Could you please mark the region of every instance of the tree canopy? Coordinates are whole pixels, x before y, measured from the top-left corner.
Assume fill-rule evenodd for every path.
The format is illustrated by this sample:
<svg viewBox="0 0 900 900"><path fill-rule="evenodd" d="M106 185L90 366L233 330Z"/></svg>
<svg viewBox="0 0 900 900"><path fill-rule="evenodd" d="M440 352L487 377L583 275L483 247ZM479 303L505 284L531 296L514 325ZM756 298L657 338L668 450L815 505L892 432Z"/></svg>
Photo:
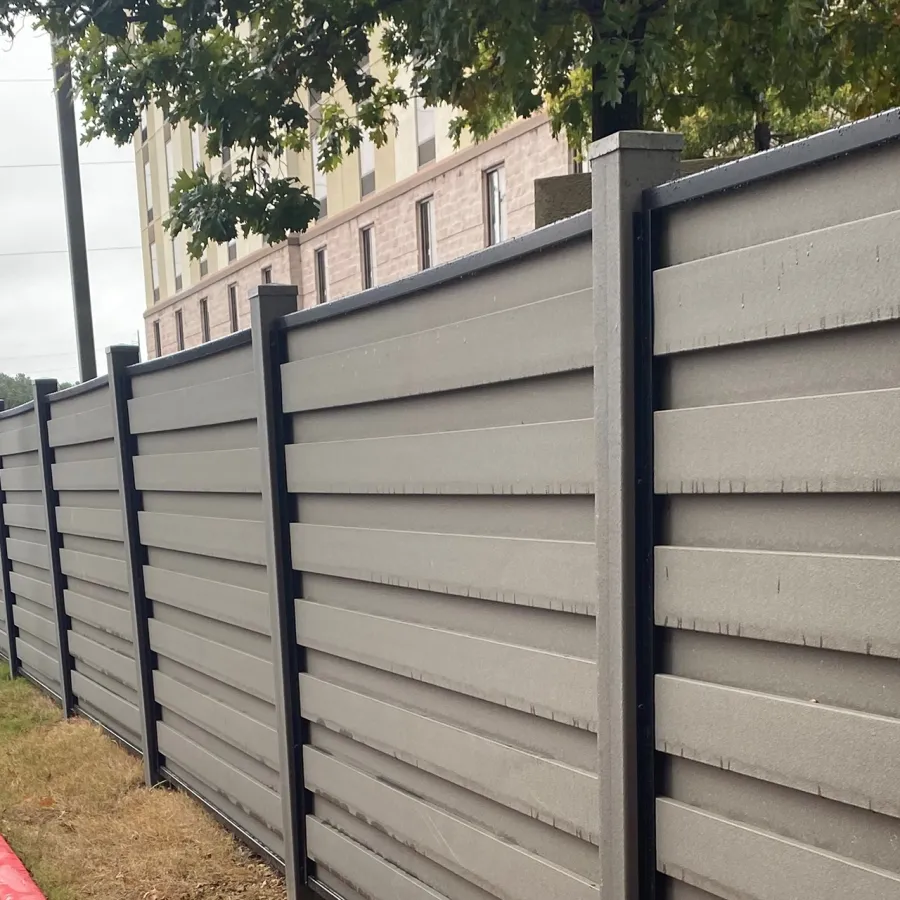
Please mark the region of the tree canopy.
<svg viewBox="0 0 900 900"><path fill-rule="evenodd" d="M141 109L152 103L164 109L170 123L204 127L210 155L230 147L234 158L227 175L212 176L203 168L178 174L171 199L170 230L190 232L189 251L198 257L208 241L228 242L240 231L259 233L272 242L306 228L318 213L317 201L300 179L273 176L266 161L310 146L310 96L327 98L343 84L350 104L317 103L319 163L331 169L368 134L380 146L396 123L396 109L418 95L428 104L447 103L459 111L452 128L456 138L466 129L480 140L513 119L547 109L555 133L565 133L573 147L621 128L671 128L685 131L690 155L756 150L895 105L900 94L900 0L549 0L0 0L0 31L12 32L17 16L33 15L71 51L76 84L84 101L87 138L103 134L126 144L139 127ZM388 66L386 77L376 78L362 63L374 37ZM411 86L403 87L396 76L402 66L412 71Z"/></svg>
<svg viewBox="0 0 900 900"><path fill-rule="evenodd" d="M33 396L33 382L31 378L22 373L15 375L0 373L0 400L4 401L7 409L23 404L32 400ZM60 382L59 389L70 387L70 383Z"/></svg>

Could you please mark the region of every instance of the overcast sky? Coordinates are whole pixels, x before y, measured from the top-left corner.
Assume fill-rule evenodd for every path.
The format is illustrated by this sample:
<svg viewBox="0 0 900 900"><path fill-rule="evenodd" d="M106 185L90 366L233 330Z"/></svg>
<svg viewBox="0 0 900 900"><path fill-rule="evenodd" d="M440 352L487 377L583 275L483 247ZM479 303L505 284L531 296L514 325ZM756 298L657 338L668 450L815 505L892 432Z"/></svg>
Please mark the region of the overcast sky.
<svg viewBox="0 0 900 900"><path fill-rule="evenodd" d="M0 371L75 381L78 376L56 120L52 84L49 39L24 27L11 45L0 38ZM105 346L117 343L135 343L140 332L143 347L142 313L144 306L138 206L132 146L118 148L106 139L80 146L80 157L98 370L105 371Z"/></svg>

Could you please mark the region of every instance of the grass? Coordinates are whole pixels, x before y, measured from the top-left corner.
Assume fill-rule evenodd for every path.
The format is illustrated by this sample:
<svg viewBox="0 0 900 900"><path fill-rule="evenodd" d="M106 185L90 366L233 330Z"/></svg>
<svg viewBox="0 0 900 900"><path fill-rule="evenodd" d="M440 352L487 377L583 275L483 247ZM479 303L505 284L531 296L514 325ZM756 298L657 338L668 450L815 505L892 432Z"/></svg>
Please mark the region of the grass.
<svg viewBox="0 0 900 900"><path fill-rule="evenodd" d="M229 900L285 900L283 878L250 854L187 796L165 788L144 788L140 762L104 734L99 728L82 719L63 720L56 706L24 679L10 680L8 668L0 662L0 830L23 861L49 900Z"/></svg>

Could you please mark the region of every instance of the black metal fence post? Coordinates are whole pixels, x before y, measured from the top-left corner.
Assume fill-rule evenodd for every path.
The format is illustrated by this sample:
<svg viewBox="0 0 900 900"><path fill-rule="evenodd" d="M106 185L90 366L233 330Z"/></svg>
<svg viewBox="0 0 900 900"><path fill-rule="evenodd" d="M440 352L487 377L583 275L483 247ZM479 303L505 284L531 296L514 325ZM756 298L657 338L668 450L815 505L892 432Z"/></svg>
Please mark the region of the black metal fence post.
<svg viewBox="0 0 900 900"><path fill-rule="evenodd" d="M258 434L262 468L262 494L265 523L276 713L279 741L286 881L290 900L301 897L307 880L302 762L302 726L299 701L299 673L288 508L288 498L284 460L286 433L281 395L280 365L286 357L285 334L279 326L279 318L296 310L298 292L296 286L260 285L251 297L251 323L254 364L257 382Z"/></svg>
<svg viewBox="0 0 900 900"><path fill-rule="evenodd" d="M134 465L135 445L129 429L128 402L131 393L127 367L140 361L139 347L131 346L113 346L106 349L116 457L120 503L123 513L123 532L137 676L139 708L141 723L144 777L150 787L162 781L157 736L157 715L153 683L153 658L149 635L150 605L145 592L144 577L145 551L140 541L138 521L140 498L135 486Z"/></svg>
<svg viewBox="0 0 900 900"><path fill-rule="evenodd" d="M10 566L7 554L6 542L8 534L5 522L3 507L6 501L4 492L0 485L0 588L3 594L4 611L6 627L8 661L11 678L18 674L18 664L15 639L15 627L13 617L13 607L10 580ZM6 402L0 399L0 412L4 411ZM2 469L2 458L0 458L0 469Z"/></svg>
<svg viewBox="0 0 900 900"><path fill-rule="evenodd" d="M65 609L64 586L60 560L61 543L56 522L57 498L52 479L53 451L49 444L48 425L50 410L49 395L57 391L59 385L55 379L36 379L33 386L34 411L38 440L38 460L41 477L43 503L46 519L46 531L48 543L48 556L51 588L54 605L60 668L60 693L64 717L71 717L75 711L71 677L72 665L68 636L70 622Z"/></svg>

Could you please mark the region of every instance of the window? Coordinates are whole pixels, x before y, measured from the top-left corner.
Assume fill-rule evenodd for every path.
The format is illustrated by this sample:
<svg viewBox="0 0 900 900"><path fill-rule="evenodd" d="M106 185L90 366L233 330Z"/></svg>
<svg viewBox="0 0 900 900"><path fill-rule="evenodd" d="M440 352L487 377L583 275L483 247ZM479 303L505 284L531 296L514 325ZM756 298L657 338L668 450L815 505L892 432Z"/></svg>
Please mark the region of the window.
<svg viewBox="0 0 900 900"><path fill-rule="evenodd" d="M228 287L229 313L230 323L232 333L239 331L239 322L237 298L237 284L230 284Z"/></svg>
<svg viewBox="0 0 900 900"><path fill-rule="evenodd" d="M143 166L144 172L145 197L146 201L147 217L147 222L152 222L154 217L153 208L153 200L152 177L151 166L148 154L145 154Z"/></svg>
<svg viewBox="0 0 900 900"><path fill-rule="evenodd" d="M155 357L158 358L162 355L161 350L161 340L160 321L156 319L153 324L154 345Z"/></svg>
<svg viewBox="0 0 900 900"><path fill-rule="evenodd" d="M140 133L141 143L146 142L148 135L148 117L146 108L142 108L140 112Z"/></svg>
<svg viewBox="0 0 900 900"><path fill-rule="evenodd" d="M569 147L569 174L582 174L589 170L589 166L585 164L587 162L579 150L575 148Z"/></svg>
<svg viewBox="0 0 900 900"><path fill-rule="evenodd" d="M367 131L363 136L359 148L360 176L360 184L361 196L364 197L375 191L375 145Z"/></svg>
<svg viewBox="0 0 900 900"><path fill-rule="evenodd" d="M314 195L319 202L319 219L324 218L327 214L327 176L324 170L320 167L319 163L320 143L315 129L311 138L311 149L313 161L313 191ZM314 128L317 128L314 122Z"/></svg>
<svg viewBox="0 0 900 900"><path fill-rule="evenodd" d="M182 270L182 258L177 239L173 238L171 244L172 250L173 268L175 291L180 291L183 285Z"/></svg>
<svg viewBox="0 0 900 900"><path fill-rule="evenodd" d="M505 168L500 166L485 172L485 181L486 212L487 226L487 242L488 246L503 242L507 237Z"/></svg>
<svg viewBox="0 0 900 900"><path fill-rule="evenodd" d="M200 274L201 278L206 276L208 273L208 259L205 255L201 259L199 264Z"/></svg>
<svg viewBox="0 0 900 900"><path fill-rule="evenodd" d="M435 265L434 231L434 207L433 198L428 198L417 203L417 223L420 269L425 270Z"/></svg>
<svg viewBox="0 0 900 900"><path fill-rule="evenodd" d="M201 138L199 127L194 127L191 132L191 146L192 168L195 170L202 165Z"/></svg>
<svg viewBox="0 0 900 900"><path fill-rule="evenodd" d="M419 96L415 100L415 116L418 153L418 166L421 167L433 161L436 157L435 128L435 107L426 107L424 100Z"/></svg>
<svg viewBox="0 0 900 900"><path fill-rule="evenodd" d="M272 266L268 266L261 269L262 284L273 284L272 270Z"/></svg>
<svg viewBox="0 0 900 900"><path fill-rule="evenodd" d="M360 230L360 248L362 279L362 283L363 289L369 289L375 286L375 264L374 235L373 226L369 226Z"/></svg>
<svg viewBox="0 0 900 900"><path fill-rule="evenodd" d="M204 343L210 341L210 324L207 298L201 298L199 301L199 306L201 329L201 339Z"/></svg>
<svg viewBox="0 0 900 900"><path fill-rule="evenodd" d="M184 337L183 316L182 310L175 310L175 325L177 349L180 351L185 349Z"/></svg>
<svg viewBox="0 0 900 900"><path fill-rule="evenodd" d="M231 159L231 148L228 146L223 146L221 150L222 166L227 166Z"/></svg>
<svg viewBox="0 0 900 900"><path fill-rule="evenodd" d="M165 159L167 186L168 193L171 193L175 178L175 168L173 142L171 138L171 134L169 134L165 141Z"/></svg>
<svg viewBox="0 0 900 900"><path fill-rule="evenodd" d="M322 247L315 250L315 280L317 303L320 304L327 302L327 269L326 248Z"/></svg>
<svg viewBox="0 0 900 900"><path fill-rule="evenodd" d="M237 257L237 248L236 239L233 239L227 243L227 253L228 261L230 262L234 261Z"/></svg>
<svg viewBox="0 0 900 900"><path fill-rule="evenodd" d="M159 267L156 242L151 242L149 245L150 269L151 273L151 281L153 292L153 297L154 303L159 301L160 295Z"/></svg>

